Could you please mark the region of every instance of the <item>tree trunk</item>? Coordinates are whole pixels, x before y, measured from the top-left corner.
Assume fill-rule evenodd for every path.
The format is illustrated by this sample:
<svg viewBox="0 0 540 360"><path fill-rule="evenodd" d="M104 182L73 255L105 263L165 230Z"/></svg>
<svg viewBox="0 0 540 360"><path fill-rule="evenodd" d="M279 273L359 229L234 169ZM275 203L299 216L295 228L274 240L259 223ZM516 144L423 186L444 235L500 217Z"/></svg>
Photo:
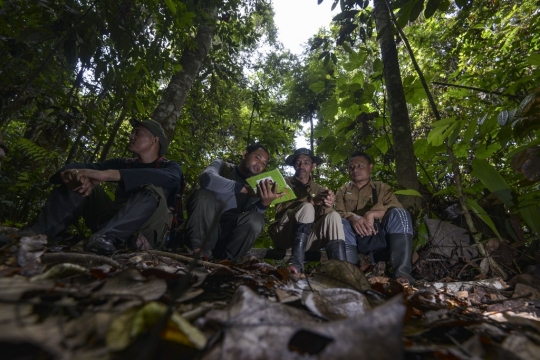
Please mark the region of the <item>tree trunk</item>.
<svg viewBox="0 0 540 360"><path fill-rule="evenodd" d="M195 49L191 50L186 48L181 57L179 63L182 67L181 71L173 75L169 84L160 102L154 112L152 118L162 125L169 139L173 138L175 126L188 94L203 61L209 52L212 44L212 40L215 28L215 24L217 8L209 9L207 19L202 21L194 40Z"/></svg>
<svg viewBox="0 0 540 360"><path fill-rule="evenodd" d="M107 142L102 150L99 160L100 161L104 161L108 158L108 154L116 138L116 136L126 116L127 112L127 110L125 104L125 100L122 106L122 111L115 123L112 130L109 138Z"/></svg>
<svg viewBox="0 0 540 360"><path fill-rule="evenodd" d="M374 14L381 52L382 61L384 66L384 75L387 93L390 118L393 140L393 147L396 165L396 176L398 185L400 189L419 189L410 123L400 71L397 50L393 35L394 29L390 17L389 11L384 0L374 0ZM421 208L421 198L414 196L399 196L400 200L406 209L410 211L413 215L417 215Z"/></svg>

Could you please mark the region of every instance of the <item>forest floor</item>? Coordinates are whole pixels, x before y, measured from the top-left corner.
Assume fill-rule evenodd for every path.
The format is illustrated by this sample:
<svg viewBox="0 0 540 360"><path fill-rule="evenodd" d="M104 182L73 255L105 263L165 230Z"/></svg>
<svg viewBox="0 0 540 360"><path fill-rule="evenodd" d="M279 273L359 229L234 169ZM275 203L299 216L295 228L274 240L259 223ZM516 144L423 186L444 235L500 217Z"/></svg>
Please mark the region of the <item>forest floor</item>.
<svg viewBox="0 0 540 360"><path fill-rule="evenodd" d="M16 229L2 228L0 232L0 344L3 359L176 359L180 358L225 359L356 359L360 358L381 359L540 359L540 279L535 268L505 280L476 275L469 280L446 278L435 281L421 271L434 273L430 263L449 268L456 265L455 261L424 252L415 257L415 276L425 278L413 284L398 282L386 276L385 264L357 266L334 260L312 263L305 277L293 280L281 261L263 261L252 255L240 263L195 261L187 255L156 251L120 252L110 258L82 253L78 244L68 247L48 247L43 236L20 236ZM460 278L464 268L475 268L468 259L461 262Z"/></svg>

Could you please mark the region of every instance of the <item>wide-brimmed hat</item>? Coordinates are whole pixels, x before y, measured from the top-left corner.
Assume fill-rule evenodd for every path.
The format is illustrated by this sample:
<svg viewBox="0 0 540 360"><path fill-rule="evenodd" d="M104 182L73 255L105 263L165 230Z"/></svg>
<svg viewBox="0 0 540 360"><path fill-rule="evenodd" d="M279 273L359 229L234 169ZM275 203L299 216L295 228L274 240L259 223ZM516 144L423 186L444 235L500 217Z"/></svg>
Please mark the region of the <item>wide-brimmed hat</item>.
<svg viewBox="0 0 540 360"><path fill-rule="evenodd" d="M155 136L159 138L160 149L158 155L163 156L167 152L168 146L168 141L163 128L159 123L153 120L140 121L134 118L129 121L133 127L139 125L145 128L151 132Z"/></svg>
<svg viewBox="0 0 540 360"><path fill-rule="evenodd" d="M305 155L310 156L313 162L319 165L323 163L323 159L319 157L314 155L313 151L309 149L305 148L300 148L295 150L293 154L288 156L285 161L286 164L292 166L299 155Z"/></svg>

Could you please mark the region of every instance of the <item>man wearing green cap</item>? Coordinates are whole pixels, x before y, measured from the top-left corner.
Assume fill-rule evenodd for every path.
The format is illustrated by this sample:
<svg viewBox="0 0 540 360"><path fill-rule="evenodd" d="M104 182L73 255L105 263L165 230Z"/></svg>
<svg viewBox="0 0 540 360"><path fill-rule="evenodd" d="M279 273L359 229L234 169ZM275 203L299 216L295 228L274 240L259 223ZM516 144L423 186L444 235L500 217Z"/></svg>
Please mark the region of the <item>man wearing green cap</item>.
<svg viewBox="0 0 540 360"><path fill-rule="evenodd" d="M171 204L181 180L182 170L180 165L163 157L168 147L168 142L162 126L153 120L140 121L133 119L131 123L133 129L130 135L128 149L137 156L133 158L118 158L96 163L74 163L64 166L49 179L51 183L59 185L53 189L42 211L35 224L27 229L47 235L49 243L56 243L68 226L82 216L86 224L93 232L85 247L85 251L105 255L112 255L119 246L123 246L134 239L139 244L156 248L163 247L171 216L167 203ZM113 202L100 185L104 182L118 183Z"/></svg>
<svg viewBox="0 0 540 360"><path fill-rule="evenodd" d="M330 190L315 183L311 175L315 168L323 162L321 158L314 155L310 149L300 148L286 158L285 163L293 167L296 175L284 178L296 195L297 199L277 204L275 221L269 226L269 233L277 249L287 249L292 248L289 270L295 275L303 272L305 253L308 249L318 250L326 245L328 257L339 260L346 260L344 234L340 216L333 209L335 194Z"/></svg>

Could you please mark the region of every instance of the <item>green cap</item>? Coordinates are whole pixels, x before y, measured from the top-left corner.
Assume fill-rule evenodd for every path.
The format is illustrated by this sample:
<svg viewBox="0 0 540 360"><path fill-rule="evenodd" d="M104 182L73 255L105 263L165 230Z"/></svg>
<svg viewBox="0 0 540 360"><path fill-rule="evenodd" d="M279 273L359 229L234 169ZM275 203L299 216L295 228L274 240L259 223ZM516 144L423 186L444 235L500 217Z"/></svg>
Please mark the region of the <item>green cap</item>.
<svg viewBox="0 0 540 360"><path fill-rule="evenodd" d="M145 128L151 132L155 136L159 138L160 149L158 155L163 156L167 152L168 146L168 141L163 128L157 121L151 120L140 121L134 118L129 121L133 127L139 125Z"/></svg>

